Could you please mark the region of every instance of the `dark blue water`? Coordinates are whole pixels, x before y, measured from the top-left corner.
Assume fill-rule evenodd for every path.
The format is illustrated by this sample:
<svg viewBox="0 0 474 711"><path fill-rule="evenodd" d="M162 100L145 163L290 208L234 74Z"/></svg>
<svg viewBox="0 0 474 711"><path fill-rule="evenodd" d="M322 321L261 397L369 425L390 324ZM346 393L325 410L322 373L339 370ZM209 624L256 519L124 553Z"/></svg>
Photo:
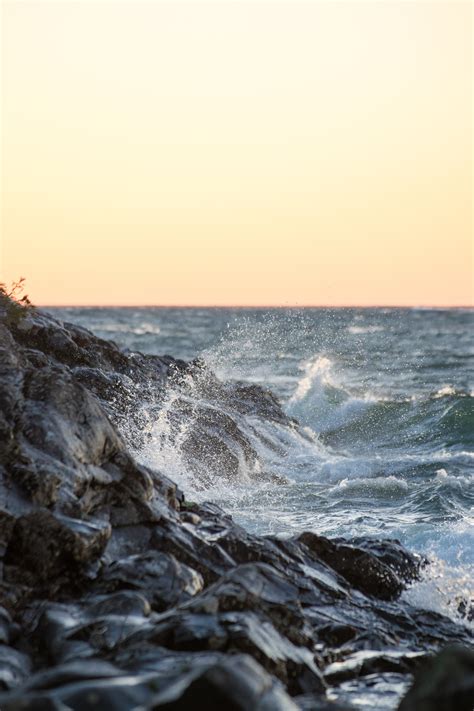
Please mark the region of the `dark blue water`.
<svg viewBox="0 0 474 711"><path fill-rule="evenodd" d="M279 395L287 412L294 416L307 428L305 437L268 423L242 421L242 429L266 429L257 443L262 468L283 474L289 481L283 485L253 483L251 473L233 486L219 480L203 492L186 468L175 445L167 447L163 431L167 425L165 416L151 423L151 444L137 456L150 465L160 468L180 483L190 499L213 499L225 507L240 522L254 531L286 534L309 528L328 535L398 536L410 549L428 554L432 562L423 581L405 593L414 601L454 616L453 598L458 595L473 596L474 560L473 474L474 456L474 312L468 310L386 309L263 309L71 308L49 310L62 319L77 322L129 349L190 359L202 355L220 377L261 383Z"/></svg>

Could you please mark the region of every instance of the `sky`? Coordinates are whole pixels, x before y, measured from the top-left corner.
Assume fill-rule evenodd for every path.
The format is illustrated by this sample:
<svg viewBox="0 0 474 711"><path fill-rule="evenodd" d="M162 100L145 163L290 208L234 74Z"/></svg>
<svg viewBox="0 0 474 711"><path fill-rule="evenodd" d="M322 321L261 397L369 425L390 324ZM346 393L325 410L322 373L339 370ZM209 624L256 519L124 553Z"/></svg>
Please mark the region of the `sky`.
<svg viewBox="0 0 474 711"><path fill-rule="evenodd" d="M192 2L149 0L4 0L2 7L2 184L1 279L8 282L24 275L28 292L36 304L91 305L473 305L472 4L462 0L309 0Z"/></svg>

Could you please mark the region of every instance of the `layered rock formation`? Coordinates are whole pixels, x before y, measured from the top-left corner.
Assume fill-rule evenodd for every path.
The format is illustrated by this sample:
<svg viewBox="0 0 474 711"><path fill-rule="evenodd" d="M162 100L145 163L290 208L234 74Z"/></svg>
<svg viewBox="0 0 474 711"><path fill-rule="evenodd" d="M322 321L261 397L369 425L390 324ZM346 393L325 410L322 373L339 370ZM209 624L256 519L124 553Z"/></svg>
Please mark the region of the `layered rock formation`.
<svg viewBox="0 0 474 711"><path fill-rule="evenodd" d="M207 476L238 476L243 465L259 476L273 477L256 466L258 455L238 421L243 412L293 430L299 425L287 417L272 394L256 386L220 383L199 360L189 365L176 359L128 353L82 329L32 309L12 320L6 304L0 306L0 673L1 709L189 709L345 709L351 688L368 688L384 681L404 687L420 664L448 643L471 644L468 629L438 614L411 606L399 597L425 563L394 541L328 539L308 531L292 539L252 536L215 505L190 503L165 473L139 465L132 453L146 441L146 423L161 412L169 383L176 394L166 414L186 461L205 486Z"/></svg>

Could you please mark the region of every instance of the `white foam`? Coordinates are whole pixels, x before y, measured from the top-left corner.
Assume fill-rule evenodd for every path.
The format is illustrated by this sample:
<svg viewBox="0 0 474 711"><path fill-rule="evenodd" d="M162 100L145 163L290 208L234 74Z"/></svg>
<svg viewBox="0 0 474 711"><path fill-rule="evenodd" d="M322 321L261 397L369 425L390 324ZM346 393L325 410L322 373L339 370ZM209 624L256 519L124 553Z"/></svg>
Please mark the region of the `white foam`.
<svg viewBox="0 0 474 711"><path fill-rule="evenodd" d="M342 490L345 494L356 493L364 491L373 495L379 494L383 496L404 495L408 490L408 483L404 480L391 475L378 477L350 479L348 478L341 480L335 492L338 495Z"/></svg>
<svg viewBox="0 0 474 711"><path fill-rule="evenodd" d="M287 404L286 408L289 414L296 417L303 425L308 425L319 432L323 432L341 427L362 416L364 412L380 399L372 393L366 391L363 395L351 394L336 368L336 363L323 354L316 354L313 358L303 361L299 366L303 373L297 384L294 392Z"/></svg>
<svg viewBox="0 0 474 711"><path fill-rule="evenodd" d="M474 604L474 565L453 565L432 554L429 556L430 564L421 572L421 580L414 583L403 593L403 598L411 604L421 608L431 610L455 619L474 630L474 622L469 622L459 609L460 603Z"/></svg>
<svg viewBox="0 0 474 711"><path fill-rule="evenodd" d="M136 335L146 335L150 334L157 335L161 333L161 330L159 326L145 322L134 328L130 331Z"/></svg>
<svg viewBox="0 0 474 711"><path fill-rule="evenodd" d="M325 356L317 355L313 360L309 360L305 362L300 366L304 373L303 377L299 380L295 391L289 401L289 406L304 399L309 392L317 386L328 384L332 384L329 377L332 366L331 360Z"/></svg>
<svg viewBox="0 0 474 711"><path fill-rule="evenodd" d="M435 392L434 398L439 398L456 394L456 389L451 385L447 384L442 387Z"/></svg>
<svg viewBox="0 0 474 711"><path fill-rule="evenodd" d="M385 330L382 326L371 325L373 326L351 326L347 328L348 333L355 335L370 333L381 332Z"/></svg>
<svg viewBox="0 0 474 711"><path fill-rule="evenodd" d="M112 322L107 324L101 324L98 330L108 333L119 333L139 335L156 335L161 333L161 330L159 326L145 322L137 326L132 326L129 324L116 323Z"/></svg>

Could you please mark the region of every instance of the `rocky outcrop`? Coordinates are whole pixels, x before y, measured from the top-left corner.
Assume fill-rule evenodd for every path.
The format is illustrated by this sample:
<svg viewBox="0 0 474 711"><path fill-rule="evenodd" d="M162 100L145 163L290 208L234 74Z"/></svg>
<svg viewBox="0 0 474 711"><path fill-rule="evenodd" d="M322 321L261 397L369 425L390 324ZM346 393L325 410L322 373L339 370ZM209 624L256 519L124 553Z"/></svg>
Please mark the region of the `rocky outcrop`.
<svg viewBox="0 0 474 711"><path fill-rule="evenodd" d="M399 711L471 711L474 706L474 651L463 647L454 646L448 647L424 664L415 676L414 683L399 706Z"/></svg>
<svg viewBox="0 0 474 711"><path fill-rule="evenodd" d="M85 330L32 310L12 323L0 307L0 666L0 708L83 709L159 709L214 708L275 710L348 708L346 702L329 702L326 692L352 681L390 673L408 681L421 663L447 643L470 644L468 629L436 613L414 608L399 595L417 577L424 562L393 541L327 539L310 531L288 540L249 534L215 505L190 503L166 474L140 465L132 454L146 439L146 419L165 411L172 437L179 436L185 458L204 484L207 476L240 476L242 469L258 472L256 450L238 414L272 421L276 426L298 431L298 423L287 417L272 394L256 386L221 383L203 364L123 352ZM167 394L170 383L174 394L171 401Z"/></svg>

